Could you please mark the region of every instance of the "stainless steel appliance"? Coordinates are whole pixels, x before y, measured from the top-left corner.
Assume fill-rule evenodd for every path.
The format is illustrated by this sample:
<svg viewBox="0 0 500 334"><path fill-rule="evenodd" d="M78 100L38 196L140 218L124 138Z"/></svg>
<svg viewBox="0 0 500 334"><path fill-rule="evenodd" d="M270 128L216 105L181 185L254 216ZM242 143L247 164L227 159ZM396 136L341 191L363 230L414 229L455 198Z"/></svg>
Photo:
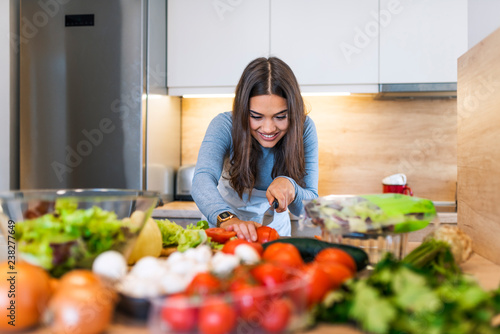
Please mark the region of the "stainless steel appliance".
<svg viewBox="0 0 500 334"><path fill-rule="evenodd" d="M192 183L194 175L195 168L195 164L190 164L188 165L184 165L179 168L177 172L176 179L176 186L175 199L182 201L193 201L192 194L191 196Z"/></svg>
<svg viewBox="0 0 500 334"><path fill-rule="evenodd" d="M151 4L159 0L71 0L59 1L21 0L20 8L21 40L20 61L20 189L61 188L117 188L144 189L146 184L147 156L146 144L148 108L148 96L150 88L149 63L151 48L149 36L150 30L148 19Z"/></svg>

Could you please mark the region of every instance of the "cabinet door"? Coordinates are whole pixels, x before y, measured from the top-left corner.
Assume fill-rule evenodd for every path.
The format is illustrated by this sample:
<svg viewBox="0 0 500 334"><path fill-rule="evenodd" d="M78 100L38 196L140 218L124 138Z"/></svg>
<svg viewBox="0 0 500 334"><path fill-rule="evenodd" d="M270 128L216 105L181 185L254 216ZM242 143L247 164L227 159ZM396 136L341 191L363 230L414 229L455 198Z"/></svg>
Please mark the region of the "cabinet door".
<svg viewBox="0 0 500 334"><path fill-rule="evenodd" d="M380 83L412 83L457 82L457 58L467 51L467 0L380 0Z"/></svg>
<svg viewBox="0 0 500 334"><path fill-rule="evenodd" d="M262 56L269 56L269 0L254 0L250 1L236 0L168 0L168 11L167 83L170 95L180 95L185 93L216 92L233 93L234 89L245 66L253 59ZM213 91L199 90L198 87L213 88Z"/></svg>
<svg viewBox="0 0 500 334"><path fill-rule="evenodd" d="M271 0L271 55L279 57L289 64L303 87L309 85L370 84L378 84L378 0Z"/></svg>

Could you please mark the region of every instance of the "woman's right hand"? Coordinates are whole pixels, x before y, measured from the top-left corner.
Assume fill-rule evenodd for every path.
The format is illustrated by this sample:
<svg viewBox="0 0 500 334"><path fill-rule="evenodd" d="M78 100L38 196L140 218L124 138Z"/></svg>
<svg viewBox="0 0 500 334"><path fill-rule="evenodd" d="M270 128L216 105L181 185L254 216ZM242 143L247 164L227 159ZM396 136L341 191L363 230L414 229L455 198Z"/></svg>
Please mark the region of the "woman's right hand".
<svg viewBox="0 0 500 334"><path fill-rule="evenodd" d="M229 231L233 231L236 232L238 238L245 239L250 242L254 242L257 241L257 234L256 229L262 225L258 223L253 221L244 221L235 217L221 224L220 227L224 228Z"/></svg>

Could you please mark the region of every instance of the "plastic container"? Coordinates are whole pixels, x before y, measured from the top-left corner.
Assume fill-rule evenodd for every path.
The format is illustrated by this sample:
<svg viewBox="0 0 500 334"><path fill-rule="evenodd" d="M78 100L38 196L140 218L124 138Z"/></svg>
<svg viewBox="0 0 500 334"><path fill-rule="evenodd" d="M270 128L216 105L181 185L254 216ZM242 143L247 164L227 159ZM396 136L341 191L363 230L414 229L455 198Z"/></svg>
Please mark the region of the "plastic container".
<svg viewBox="0 0 500 334"><path fill-rule="evenodd" d="M304 201L305 214L301 216L300 223L307 226L320 226L322 231L322 239L326 241L351 245L361 248L368 254L370 264L375 264L388 252L393 254L398 259L403 258L407 252L408 233L422 229L429 225L437 216L434 204L430 200L399 194L373 194L375 195L344 196L334 195L323 197L308 201Z"/></svg>
<svg viewBox="0 0 500 334"><path fill-rule="evenodd" d="M298 272L293 272L293 278L272 288L262 286L246 289L244 294L236 295L229 292L201 297L200 296L190 297L183 295L176 295L152 299L148 324L151 333L228 333L275 333L288 332L303 329L307 326L307 310L306 301L307 283Z"/></svg>
<svg viewBox="0 0 500 334"><path fill-rule="evenodd" d="M133 190L103 189L69 189L65 190L37 190L0 192L0 227L4 237L16 242L16 251L21 259L44 268L53 276L57 277L74 268L91 269L93 261L97 255L107 250L119 250L126 258L131 251L136 239L152 212L159 198L159 193Z"/></svg>

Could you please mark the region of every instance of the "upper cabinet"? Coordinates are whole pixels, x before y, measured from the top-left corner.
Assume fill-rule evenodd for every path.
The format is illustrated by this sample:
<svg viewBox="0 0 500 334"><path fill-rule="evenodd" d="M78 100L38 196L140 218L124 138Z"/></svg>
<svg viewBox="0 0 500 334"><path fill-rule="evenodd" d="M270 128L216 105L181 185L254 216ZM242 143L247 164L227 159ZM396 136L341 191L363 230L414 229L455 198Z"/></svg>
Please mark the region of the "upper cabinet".
<svg viewBox="0 0 500 334"><path fill-rule="evenodd" d="M245 66L253 59L262 56L276 56L288 63L294 72L304 92L320 92L343 91L366 93L377 93L381 83L433 83L456 82L457 58L467 50L467 0L279 0L213 0L168 0L168 14L167 83L170 95L179 95L193 93L232 93Z"/></svg>
<svg viewBox="0 0 500 334"><path fill-rule="evenodd" d="M361 85L371 84L371 87L362 86L363 93L367 90L377 91L378 77L378 46L379 42L378 25L378 1L370 0L342 1L322 0L271 0L271 32L270 55L279 57L289 64L301 85L303 91L322 91L355 90L357 87L334 87L340 85Z"/></svg>
<svg viewBox="0 0 500 334"><path fill-rule="evenodd" d="M467 0L380 0L380 83L424 83L457 82L457 58L467 51Z"/></svg>
<svg viewBox="0 0 500 334"><path fill-rule="evenodd" d="M200 91L200 87L206 88L204 92L216 93L220 92L227 93L229 86L232 92L244 68L252 59L269 54L269 0L254 0L250 1L236 0L216 0L212 1L186 0L168 0L167 57L167 83L170 95L177 95Z"/></svg>

